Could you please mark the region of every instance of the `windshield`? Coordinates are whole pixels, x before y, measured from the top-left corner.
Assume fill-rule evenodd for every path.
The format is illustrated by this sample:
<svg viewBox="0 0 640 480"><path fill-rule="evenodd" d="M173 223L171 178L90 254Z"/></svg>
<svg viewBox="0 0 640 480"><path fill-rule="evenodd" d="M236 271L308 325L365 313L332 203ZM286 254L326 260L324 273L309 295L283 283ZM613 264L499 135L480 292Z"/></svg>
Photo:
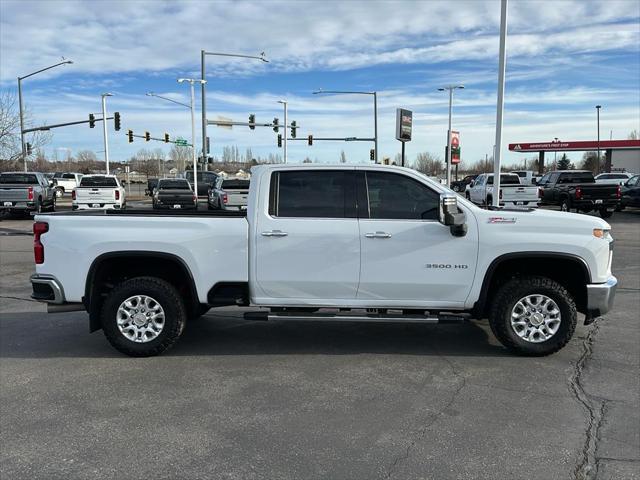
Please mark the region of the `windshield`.
<svg viewBox="0 0 640 480"><path fill-rule="evenodd" d="M218 175L212 172L197 172L197 178L198 182L202 182L211 184L215 182L218 177ZM186 179L193 183L194 176L192 171L188 171L185 175Z"/></svg>
<svg viewBox="0 0 640 480"><path fill-rule="evenodd" d="M37 176L32 174L14 173L4 173L0 175L0 184L22 184L29 185L38 184Z"/></svg>
<svg viewBox="0 0 640 480"><path fill-rule="evenodd" d="M118 187L115 177L97 176L94 177L83 177L80 183L80 187Z"/></svg>
<svg viewBox="0 0 640 480"><path fill-rule="evenodd" d="M177 179L173 180L160 180L157 187L161 190L190 190L190 184L185 180L180 180Z"/></svg>
<svg viewBox="0 0 640 480"><path fill-rule="evenodd" d="M248 189L249 187L250 182L251 181L247 180L229 179L231 180L224 180L222 183L222 189Z"/></svg>

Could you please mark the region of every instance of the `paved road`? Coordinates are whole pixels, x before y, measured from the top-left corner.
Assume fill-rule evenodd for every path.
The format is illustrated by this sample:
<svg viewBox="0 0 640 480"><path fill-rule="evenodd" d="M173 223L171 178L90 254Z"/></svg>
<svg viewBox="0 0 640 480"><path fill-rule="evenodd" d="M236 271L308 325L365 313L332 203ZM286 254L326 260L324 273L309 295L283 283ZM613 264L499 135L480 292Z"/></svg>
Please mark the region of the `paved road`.
<svg viewBox="0 0 640 480"><path fill-rule="evenodd" d="M640 478L640 328L637 321L640 304L640 211L616 214L611 221L616 242L614 270L621 281L615 311L590 327L580 326L572 342L558 354L542 359L510 356L497 344L484 321L458 326L265 323L244 322L236 309L219 310L190 325L178 345L164 356L145 359L125 358L110 348L100 332L89 335L85 313L45 315L42 305L28 300L32 257L28 220L0 221L0 479L145 479L149 478L306 479L557 479L579 478L620 479Z"/></svg>

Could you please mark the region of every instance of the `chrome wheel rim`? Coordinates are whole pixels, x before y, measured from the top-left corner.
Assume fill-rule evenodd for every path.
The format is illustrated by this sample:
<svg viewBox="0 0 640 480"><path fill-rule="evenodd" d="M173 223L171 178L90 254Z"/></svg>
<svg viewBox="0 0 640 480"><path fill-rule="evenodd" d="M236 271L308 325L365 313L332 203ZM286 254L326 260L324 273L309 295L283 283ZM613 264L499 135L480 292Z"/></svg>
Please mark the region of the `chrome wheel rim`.
<svg viewBox="0 0 640 480"><path fill-rule="evenodd" d="M138 343L145 343L154 340L163 330L165 323L165 315L164 310L160 304L154 298L144 295L136 295L128 298L121 303L116 314L116 320L119 331L129 340Z"/></svg>
<svg viewBox="0 0 640 480"><path fill-rule="evenodd" d="M540 343L548 340L556 334L561 324L561 312L556 302L548 296L540 294L533 294L524 297L517 301L512 309L510 322L513 330L520 338L528 342L535 343Z"/></svg>

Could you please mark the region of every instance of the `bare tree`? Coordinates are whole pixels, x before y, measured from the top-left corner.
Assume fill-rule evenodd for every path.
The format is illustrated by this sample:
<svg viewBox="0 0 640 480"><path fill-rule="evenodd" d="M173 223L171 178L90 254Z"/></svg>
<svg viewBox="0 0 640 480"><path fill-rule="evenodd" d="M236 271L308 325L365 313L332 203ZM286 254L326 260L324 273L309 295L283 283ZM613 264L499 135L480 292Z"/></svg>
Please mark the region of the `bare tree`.
<svg viewBox="0 0 640 480"><path fill-rule="evenodd" d="M438 176L445 170L443 165L443 161L437 156L435 156L428 152L422 152L417 155L413 168L418 171L427 175L432 176Z"/></svg>
<svg viewBox="0 0 640 480"><path fill-rule="evenodd" d="M169 157L171 161L175 163L176 167L177 168L182 171L185 171L187 163L192 159L191 147L176 146L174 145L171 149L169 153Z"/></svg>
<svg viewBox="0 0 640 480"><path fill-rule="evenodd" d="M638 130L634 129L634 130L630 132L627 138L630 140L637 140L640 138L639 135Z"/></svg>
<svg viewBox="0 0 640 480"><path fill-rule="evenodd" d="M305 158L302 163L312 163L312 161L308 156L306 157Z"/></svg>
<svg viewBox="0 0 640 480"><path fill-rule="evenodd" d="M0 158L12 161L19 159L22 153L22 149L20 139L20 125L19 108L15 93L9 90L0 91ZM46 132L39 131L29 133L25 135L25 142L30 144L33 150L37 150L50 142L51 138L51 132ZM33 120L26 108L23 112L24 124L25 128L33 127Z"/></svg>

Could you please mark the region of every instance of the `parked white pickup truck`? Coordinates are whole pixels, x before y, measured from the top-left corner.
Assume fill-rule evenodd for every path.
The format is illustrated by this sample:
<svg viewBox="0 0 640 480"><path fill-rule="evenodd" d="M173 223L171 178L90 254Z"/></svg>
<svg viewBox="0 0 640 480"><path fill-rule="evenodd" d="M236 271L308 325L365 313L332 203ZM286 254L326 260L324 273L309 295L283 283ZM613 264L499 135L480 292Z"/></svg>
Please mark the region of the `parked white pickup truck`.
<svg viewBox="0 0 640 480"><path fill-rule="evenodd" d="M130 356L148 356L163 352L178 340L188 319L197 317L212 307L228 305L269 307L246 315L248 319L414 322L462 321L471 318L488 318L495 336L510 350L529 355L546 355L561 349L575 333L578 312L585 313L585 324L612 308L617 281L610 271L613 242L608 224L602 219L584 215L532 209L481 209L412 169L388 166L331 166L276 165L254 167L247 212L203 211L196 212L133 210L37 215L34 227L35 274L32 278L33 298L50 303L49 311L87 310L91 332L102 328L111 345Z"/></svg>
<svg viewBox="0 0 640 480"><path fill-rule="evenodd" d="M500 183L499 202L500 206L520 206L537 207L539 202L538 193L538 188L535 186L530 186L521 184L520 177L516 174L500 174ZM481 174L470 184L469 195L469 199L476 204L486 206L492 204L494 196L493 174Z"/></svg>
<svg viewBox="0 0 640 480"><path fill-rule="evenodd" d="M120 209L124 208L126 204L125 195L125 189L121 186L119 181L115 175L84 175L80 181L79 186L72 191L72 210L79 210L102 209Z"/></svg>

